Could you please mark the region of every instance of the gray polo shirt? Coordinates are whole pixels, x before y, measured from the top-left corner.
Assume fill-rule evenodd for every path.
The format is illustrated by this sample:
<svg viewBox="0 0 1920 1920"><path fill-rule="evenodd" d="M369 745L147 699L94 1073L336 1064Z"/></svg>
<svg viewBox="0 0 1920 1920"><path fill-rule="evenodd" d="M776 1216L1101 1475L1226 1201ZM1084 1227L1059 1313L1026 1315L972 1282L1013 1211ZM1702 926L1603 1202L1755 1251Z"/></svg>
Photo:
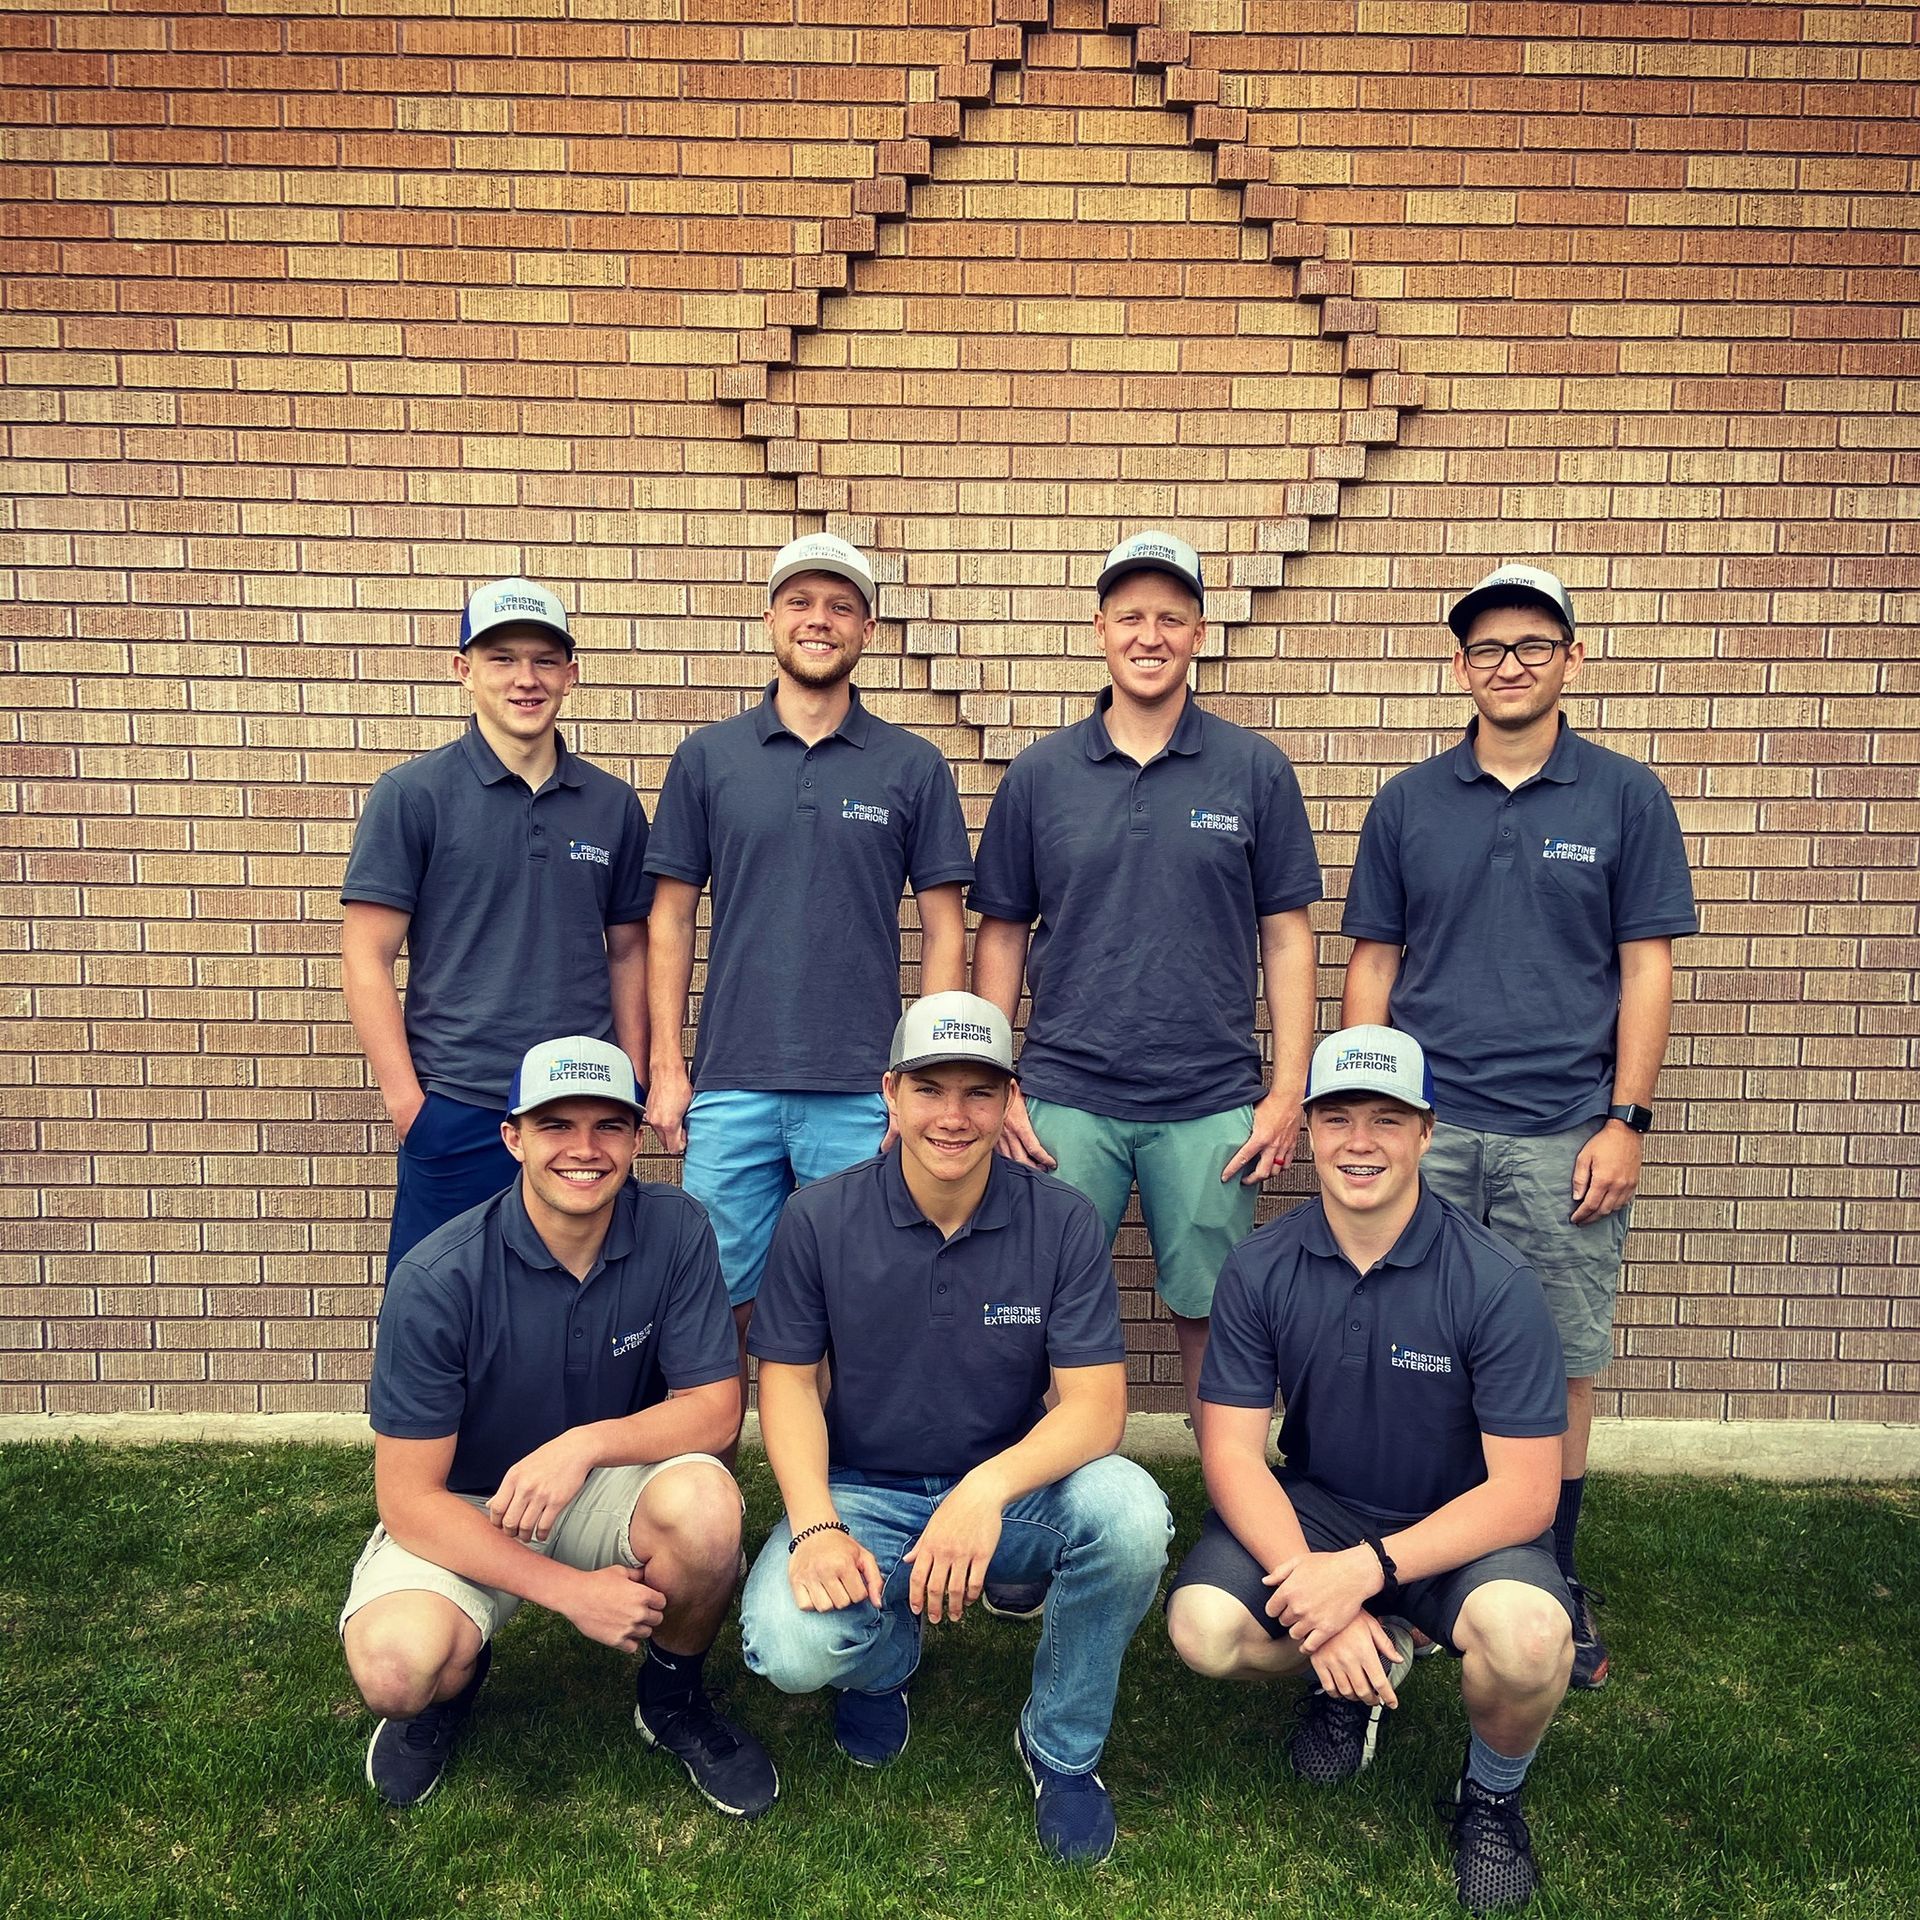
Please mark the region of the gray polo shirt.
<svg viewBox="0 0 1920 1920"><path fill-rule="evenodd" d="M581 1424L625 1417L682 1390L733 1377L737 1366L736 1339L711 1227L701 1206L675 1187L631 1182L618 1194L599 1259L580 1281L551 1254L529 1218L518 1180L501 1194L437 1229L400 1260L389 1280L380 1314L369 1400L371 1425L378 1434L411 1439L458 1438L447 1484L454 1492L490 1495L512 1465L557 1435Z"/></svg>
<svg viewBox="0 0 1920 1920"><path fill-rule="evenodd" d="M1567 1425L1562 1349L1538 1277L1517 1251L1423 1185L1414 1214L1389 1254L1363 1276L1340 1251L1318 1197L1255 1232L1229 1256L1216 1289L1198 1397L1211 1405L1271 1409L1277 1392L1285 1403L1279 1446L1289 1468L1306 1474L1343 1502L1395 1527L1422 1518L1487 1479L1481 1436L1537 1437L1561 1434Z"/></svg>
<svg viewBox="0 0 1920 1920"><path fill-rule="evenodd" d="M1037 921L1027 964L1033 1002L1019 1067L1023 1089L1046 1100L1117 1119L1179 1121L1226 1112L1263 1096L1255 1024L1260 917L1306 906L1322 896L1320 871L1296 776L1284 753L1267 739L1206 712L1190 697L1166 749L1143 767L1117 749L1107 731L1108 689L1088 716L1022 751L1003 776L983 832L969 905L981 915L1027 924Z"/></svg>
<svg viewBox="0 0 1920 1920"><path fill-rule="evenodd" d="M908 880L916 893L971 878L972 862L953 774L933 744L870 713L857 695L837 730L810 747L780 723L771 684L758 708L697 730L675 751L661 795L646 858L646 872L712 888L710 948L693 1065L696 1090L877 1092L901 1004L899 903Z"/></svg>
<svg viewBox="0 0 1920 1920"><path fill-rule="evenodd" d="M789 1199L776 1230L749 1334L749 1351L763 1360L809 1367L831 1358L831 1387L826 1409L831 1469L957 1478L1021 1439L1042 1416L1051 1368L1123 1363L1125 1355L1113 1270L1096 1210L1081 1194L1048 1175L994 1155L981 1205L950 1240L925 1218L906 1186L897 1143L888 1153L799 1190Z"/></svg>
<svg viewBox="0 0 1920 1920"><path fill-rule="evenodd" d="M646 816L634 789L557 743L557 767L536 795L501 763L474 722L457 740L382 774L367 796L342 884L341 899L390 905L410 914L404 1022L414 1067L425 1089L471 1105L502 1110L514 1070L529 1047L558 1033L610 1038L612 1025L605 928L646 919L653 885L642 868L649 834Z"/></svg>
<svg viewBox="0 0 1920 1920"><path fill-rule="evenodd" d="M1474 752L1477 721L1456 746L1388 781L1366 815L1342 923L1346 935L1405 947L1390 998L1388 1022L1419 1040L1432 1070L1439 1118L1477 1130L1524 1137L1562 1131L1603 1115L1612 1101L1622 942L1694 934L1698 925L1681 832L1668 792L1650 769L1582 738L1565 722L1541 772L1511 791L1481 769Z"/></svg>

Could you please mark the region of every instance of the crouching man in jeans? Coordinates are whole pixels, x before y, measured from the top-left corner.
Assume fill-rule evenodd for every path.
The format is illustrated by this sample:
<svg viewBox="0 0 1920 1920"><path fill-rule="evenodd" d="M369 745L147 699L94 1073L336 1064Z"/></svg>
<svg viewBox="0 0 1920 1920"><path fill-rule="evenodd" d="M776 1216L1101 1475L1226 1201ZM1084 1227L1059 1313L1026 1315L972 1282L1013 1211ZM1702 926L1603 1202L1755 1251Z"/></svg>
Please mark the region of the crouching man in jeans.
<svg viewBox="0 0 1920 1920"><path fill-rule="evenodd" d="M591 1640L647 1656L637 1675L635 1725L643 1741L682 1761L698 1790L721 1812L749 1819L768 1810L779 1791L774 1767L760 1744L711 1708L701 1666L738 1579L741 1508L737 1487L714 1454L734 1441L740 1418L735 1340L713 1234L700 1207L673 1187L631 1183L641 1109L629 1056L607 1041L572 1036L533 1047L516 1073L501 1134L521 1173L514 1185L429 1234L399 1260L382 1305L370 1399L380 1520L355 1570L340 1625L351 1677L380 1722L367 1749L367 1780L390 1805L410 1806L434 1789L490 1668L494 1634L527 1600L562 1614Z"/></svg>
<svg viewBox="0 0 1920 1920"><path fill-rule="evenodd" d="M1458 1894L1474 1914L1524 1904L1539 1883L1519 1794L1531 1757L1568 1688L1574 1606L1551 1542L1567 1407L1561 1348L1538 1278L1510 1246L1422 1185L1419 1167L1433 1133L1431 1084L1419 1045L1395 1029L1361 1025L1327 1038L1313 1055L1305 1110L1320 1196L1256 1232L1234 1251L1220 1277L1202 1383L1202 1462L1213 1507L1169 1597L1169 1633L1183 1661L1207 1676L1253 1680L1312 1670L1319 1684L1289 1745L1293 1771L1318 1786L1345 1781L1371 1762L1382 1707L1394 1707L1418 1632L1460 1654L1470 1740L1451 1806ZM1284 1401L1279 1473L1265 1463L1275 1390Z"/></svg>
<svg viewBox="0 0 1920 1920"><path fill-rule="evenodd" d="M761 1433L787 1509L751 1572L742 1606L746 1665L789 1694L836 1688L835 1741L853 1763L878 1768L898 1759L909 1741L909 1692L926 1624L959 1619L988 1579L1051 1581L1029 1697L1014 1729L1015 1750L1034 1787L1039 1842L1056 1861L1098 1863L1114 1848L1113 1804L1097 1774L1126 1646L1156 1592L1172 1527L1160 1487L1137 1465L1115 1456L1125 1419L1124 1345L1104 1231L1092 1203L1051 1176L995 1155L1012 1088L1012 1032L1001 1009L971 994L943 991L915 1001L896 1026L882 1088L899 1140L884 1154L799 1191L786 1203L748 1340L759 1361ZM831 1390L823 1408L816 1370L831 1360Z"/></svg>

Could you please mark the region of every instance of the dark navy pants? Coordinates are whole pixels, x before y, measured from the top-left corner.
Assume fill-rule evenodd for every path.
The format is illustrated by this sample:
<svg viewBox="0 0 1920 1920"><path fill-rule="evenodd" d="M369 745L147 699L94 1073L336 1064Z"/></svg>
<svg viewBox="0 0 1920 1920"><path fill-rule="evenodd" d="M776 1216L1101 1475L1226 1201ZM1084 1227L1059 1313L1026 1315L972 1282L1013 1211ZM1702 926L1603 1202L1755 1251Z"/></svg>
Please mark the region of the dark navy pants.
<svg viewBox="0 0 1920 1920"><path fill-rule="evenodd" d="M451 1219L503 1191L517 1179L519 1168L500 1137L503 1112L472 1106L431 1092L399 1147L397 1184L390 1232L387 1271L424 1238Z"/></svg>

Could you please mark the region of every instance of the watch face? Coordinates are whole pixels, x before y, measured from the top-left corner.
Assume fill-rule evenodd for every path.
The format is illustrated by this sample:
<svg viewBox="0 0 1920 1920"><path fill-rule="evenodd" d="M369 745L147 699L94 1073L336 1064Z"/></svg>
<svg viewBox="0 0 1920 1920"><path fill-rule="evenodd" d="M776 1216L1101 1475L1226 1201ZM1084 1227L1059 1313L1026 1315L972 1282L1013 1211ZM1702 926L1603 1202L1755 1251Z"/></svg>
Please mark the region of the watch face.
<svg viewBox="0 0 1920 1920"><path fill-rule="evenodd" d="M1608 1117L1617 1118L1635 1130L1644 1133L1650 1130L1654 1117L1653 1110L1648 1107L1631 1104L1623 1104L1610 1108Z"/></svg>

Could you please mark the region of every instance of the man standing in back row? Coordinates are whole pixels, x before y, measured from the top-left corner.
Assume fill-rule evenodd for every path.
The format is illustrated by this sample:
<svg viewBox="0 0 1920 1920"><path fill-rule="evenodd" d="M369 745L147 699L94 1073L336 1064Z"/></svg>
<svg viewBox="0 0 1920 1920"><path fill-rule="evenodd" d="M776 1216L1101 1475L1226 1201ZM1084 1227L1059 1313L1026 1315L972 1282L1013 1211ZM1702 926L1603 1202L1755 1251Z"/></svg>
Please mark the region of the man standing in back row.
<svg viewBox="0 0 1920 1920"><path fill-rule="evenodd" d="M1110 1248L1136 1181L1156 1263L1158 1291L1174 1323L1189 1411L1194 1417L1214 1281L1231 1250L1252 1228L1258 1185L1289 1161L1297 1133L1314 1021L1315 951L1307 907L1322 896L1320 871L1297 780L1285 755L1269 741L1200 709L1189 690L1188 670L1205 643L1204 585L1197 551L1171 534L1145 531L1116 545L1100 573L1094 627L1111 681L1085 718L1024 750L1004 775L982 836L970 906L983 917L976 936L974 990L1013 1017L1028 975L1033 1003L1001 1151L1057 1172L1096 1203ZM1270 1088L1263 1088L1255 1022L1256 977L1263 973L1275 1056Z"/></svg>
<svg viewBox="0 0 1920 1920"><path fill-rule="evenodd" d="M1568 1376L1568 1413L1553 1545L1575 1603L1575 1688L1603 1686L1609 1661L1573 1558L1593 1411L1594 1377L1612 1358L1612 1317L1622 1252L1671 1019L1673 937L1698 931L1680 827L1666 789L1649 769L1578 736L1562 717L1560 695L1585 658L1568 592L1553 573L1509 563L1492 572L1451 608L1455 679L1478 713L1459 744L1386 783L1366 816L1341 929L1355 939L1344 986L1343 1023L1392 1025L1419 1040L1433 1073L1439 1121L1422 1172L1436 1191L1515 1245L1539 1274L1559 1330Z"/></svg>
<svg viewBox="0 0 1920 1920"><path fill-rule="evenodd" d="M823 532L799 537L775 557L765 618L777 672L757 708L694 732L673 756L645 864L657 887L651 924L653 1052L647 1119L669 1152L685 1152L684 1187L706 1206L715 1230L745 1366L745 1335L775 1226L790 1191L873 1155L887 1133L887 1110L878 1089L901 1006L899 901L910 880L920 913L922 991L960 988L966 963L962 887L973 869L952 770L932 744L869 713L850 678L874 629L874 575L863 553ZM711 944L691 1078L681 1052L700 892L712 880Z"/></svg>

